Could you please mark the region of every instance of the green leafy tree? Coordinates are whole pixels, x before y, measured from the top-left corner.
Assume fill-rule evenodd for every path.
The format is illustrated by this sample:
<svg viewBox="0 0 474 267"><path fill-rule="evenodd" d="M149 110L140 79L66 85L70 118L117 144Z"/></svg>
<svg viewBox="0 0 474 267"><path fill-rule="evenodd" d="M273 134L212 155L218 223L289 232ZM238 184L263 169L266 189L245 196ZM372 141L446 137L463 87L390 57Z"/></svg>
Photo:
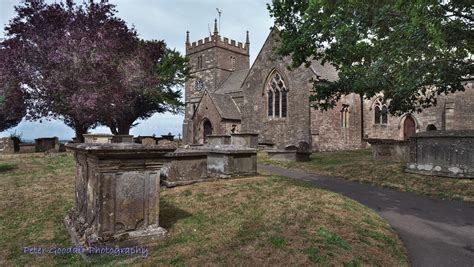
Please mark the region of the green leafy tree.
<svg viewBox="0 0 474 267"><path fill-rule="evenodd" d="M333 107L343 94L356 93L369 98L379 93L383 94L385 100L390 101L390 112L396 114L419 110L436 104L436 95L464 90L465 83L473 78L474 23L473 2L467 0L449 1L429 0L396 1L317 0L283 1L275 0L268 8L278 30L281 43L277 51L280 56L292 56L291 69L303 65L309 66L313 60L318 60L325 64L333 64L338 71L339 79L335 82L314 79L314 93L311 98L316 108L327 109Z"/></svg>

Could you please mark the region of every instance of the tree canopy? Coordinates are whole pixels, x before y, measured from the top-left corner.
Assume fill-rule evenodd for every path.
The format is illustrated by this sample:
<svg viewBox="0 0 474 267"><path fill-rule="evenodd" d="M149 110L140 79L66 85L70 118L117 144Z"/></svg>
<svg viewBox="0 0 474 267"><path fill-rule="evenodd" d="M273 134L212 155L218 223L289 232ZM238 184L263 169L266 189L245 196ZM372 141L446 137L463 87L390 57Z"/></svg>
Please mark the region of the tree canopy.
<svg viewBox="0 0 474 267"><path fill-rule="evenodd" d="M474 25L473 2L466 0L438 1L440 0L386 1L306 0L295 1L274 0L268 8L278 30L281 42L277 52L280 56L292 56L291 69L303 65L308 66L315 60L335 66L338 71L339 79L333 82L320 79L314 79L314 93L311 98L316 108L327 109L333 107L343 94L356 93L369 98L381 93L386 101L390 101L390 112L395 114L406 112L419 111L423 108L436 104L436 96L445 93L451 93L464 90L465 82L473 79Z"/></svg>
<svg viewBox="0 0 474 267"><path fill-rule="evenodd" d="M6 130L19 124L26 113L26 109L23 103L24 101L23 95L20 87L21 85L18 79L14 77L15 70L10 67L10 51L0 45L0 131Z"/></svg>
<svg viewBox="0 0 474 267"><path fill-rule="evenodd" d="M27 109L27 119L54 118L61 119L76 131L76 136L82 141L82 135L89 129L101 124L110 127L113 133L127 134L136 120L148 118L155 112L178 111L181 107L179 86L188 76L187 60L175 51L167 48L165 41L145 41L140 39L134 29L128 26L126 22L116 16L115 6L105 1L96 2L92 0L78 6L71 0L48 4L41 0L28 0L16 7L16 15L6 27L6 37L2 44L11 51L16 72L14 77L20 79Z"/></svg>

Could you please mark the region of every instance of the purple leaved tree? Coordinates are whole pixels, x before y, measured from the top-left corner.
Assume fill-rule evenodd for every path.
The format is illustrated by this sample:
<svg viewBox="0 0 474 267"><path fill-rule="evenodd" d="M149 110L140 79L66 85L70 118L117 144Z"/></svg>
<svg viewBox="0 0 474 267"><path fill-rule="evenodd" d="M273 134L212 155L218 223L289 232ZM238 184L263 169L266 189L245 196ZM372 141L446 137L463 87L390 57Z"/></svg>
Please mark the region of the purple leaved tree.
<svg viewBox="0 0 474 267"><path fill-rule="evenodd" d="M183 82L187 75L187 61L175 52L167 49L164 42L140 41L134 29L127 26L126 22L115 16L116 12L115 7L106 1L95 2L91 0L81 5L76 5L71 1L47 4L42 1L29 0L16 7L17 14L6 28L6 38L3 42L3 46L11 50L17 76L21 82L27 111L27 119L54 118L63 120L65 124L74 129L78 140L83 140L83 134L100 124L108 126L113 133L127 133L137 119L150 117L153 113L171 110L178 110L181 104L179 100L180 92L170 89ZM152 100L144 99L151 95L160 95ZM167 58L171 58L177 63L169 65ZM148 106L142 102L155 102ZM165 107L159 110L156 106ZM161 66L169 66L166 70Z"/></svg>

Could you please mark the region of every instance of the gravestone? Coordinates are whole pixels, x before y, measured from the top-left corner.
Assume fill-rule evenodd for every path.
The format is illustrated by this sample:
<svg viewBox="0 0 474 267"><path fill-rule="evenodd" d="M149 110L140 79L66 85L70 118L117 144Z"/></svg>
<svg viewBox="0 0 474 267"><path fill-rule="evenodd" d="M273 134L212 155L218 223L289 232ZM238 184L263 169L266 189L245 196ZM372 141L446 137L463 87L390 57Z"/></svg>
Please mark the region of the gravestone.
<svg viewBox="0 0 474 267"><path fill-rule="evenodd" d="M66 226L75 244L86 248L94 246L130 246L152 244L157 240L165 236L166 230L161 227L159 223L160 171L165 160L164 155L168 152L173 152L174 148L159 147L155 145L145 145L130 143L118 143L116 144L68 144L67 148L73 151L76 162L75 195L75 205L65 219Z"/></svg>

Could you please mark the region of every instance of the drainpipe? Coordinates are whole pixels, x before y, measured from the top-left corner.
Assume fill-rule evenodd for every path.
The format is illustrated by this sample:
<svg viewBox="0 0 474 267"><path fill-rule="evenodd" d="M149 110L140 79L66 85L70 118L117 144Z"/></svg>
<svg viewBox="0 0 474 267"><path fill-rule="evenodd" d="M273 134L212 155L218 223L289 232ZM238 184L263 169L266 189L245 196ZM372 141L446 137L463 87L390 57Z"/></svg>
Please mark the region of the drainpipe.
<svg viewBox="0 0 474 267"><path fill-rule="evenodd" d="M363 96L362 94L358 95L360 96L361 116L361 144L362 148L365 148L364 139L364 101Z"/></svg>

